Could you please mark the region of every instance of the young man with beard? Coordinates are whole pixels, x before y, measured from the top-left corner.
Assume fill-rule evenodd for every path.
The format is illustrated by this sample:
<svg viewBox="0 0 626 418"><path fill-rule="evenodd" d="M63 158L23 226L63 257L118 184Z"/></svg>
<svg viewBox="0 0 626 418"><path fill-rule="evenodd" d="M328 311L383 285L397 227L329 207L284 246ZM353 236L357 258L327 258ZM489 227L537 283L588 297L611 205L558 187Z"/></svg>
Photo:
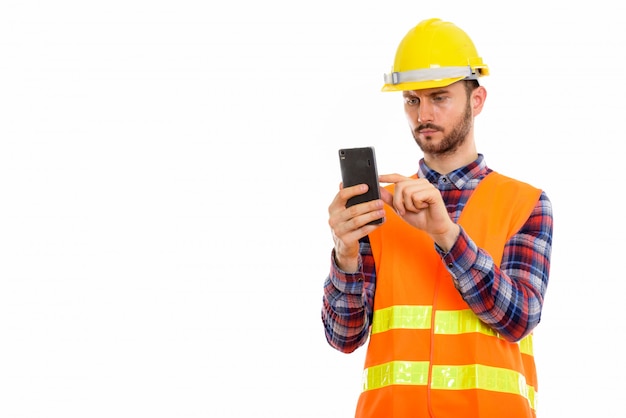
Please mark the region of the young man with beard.
<svg viewBox="0 0 626 418"><path fill-rule="evenodd" d="M416 174L408 177L397 174L380 175L381 199L346 208L347 199L365 192L367 185L340 188L329 207L329 223L334 241L330 272L324 284L322 319L329 345L347 354L368 342L362 386L355 417L462 417L501 418L535 417L538 388L532 345L532 331L539 323L549 276L553 223L551 202L544 191L491 170L475 145L473 119L481 113L488 92L477 80L489 72L468 35L452 23L428 18L410 30L398 46L392 73L385 76L383 91L400 91L412 136L423 153ZM384 218L382 225L369 225L370 220Z"/></svg>

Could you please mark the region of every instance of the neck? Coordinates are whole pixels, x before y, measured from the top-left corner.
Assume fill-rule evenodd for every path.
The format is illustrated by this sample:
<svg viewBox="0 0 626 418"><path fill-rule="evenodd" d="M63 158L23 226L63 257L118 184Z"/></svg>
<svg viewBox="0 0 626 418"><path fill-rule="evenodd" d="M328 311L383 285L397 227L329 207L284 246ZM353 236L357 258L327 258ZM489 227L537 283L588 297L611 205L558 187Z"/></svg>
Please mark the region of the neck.
<svg viewBox="0 0 626 418"><path fill-rule="evenodd" d="M477 159L478 155L476 148L473 145L467 148L462 147L450 154L440 155L442 154L424 154L424 161L430 168L441 174L446 174L471 163Z"/></svg>

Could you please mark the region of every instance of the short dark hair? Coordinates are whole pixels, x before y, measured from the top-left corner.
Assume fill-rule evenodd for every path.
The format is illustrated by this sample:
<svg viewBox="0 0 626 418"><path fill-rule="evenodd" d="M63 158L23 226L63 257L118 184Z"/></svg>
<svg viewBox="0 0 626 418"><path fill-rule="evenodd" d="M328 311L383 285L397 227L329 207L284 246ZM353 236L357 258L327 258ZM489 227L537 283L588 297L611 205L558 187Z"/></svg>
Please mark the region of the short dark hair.
<svg viewBox="0 0 626 418"><path fill-rule="evenodd" d="M475 89L479 87L480 84L479 84L478 80L474 79L469 79L471 80L464 80L465 89L467 94L468 98Z"/></svg>

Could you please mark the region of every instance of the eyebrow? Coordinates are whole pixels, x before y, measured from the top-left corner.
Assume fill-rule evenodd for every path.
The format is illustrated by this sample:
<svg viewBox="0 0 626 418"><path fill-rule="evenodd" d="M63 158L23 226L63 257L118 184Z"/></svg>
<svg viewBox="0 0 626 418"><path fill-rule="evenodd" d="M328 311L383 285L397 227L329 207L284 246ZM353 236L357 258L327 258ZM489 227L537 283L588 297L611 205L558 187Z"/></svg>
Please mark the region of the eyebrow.
<svg viewBox="0 0 626 418"><path fill-rule="evenodd" d="M449 89L445 89L441 88L443 89L436 90L426 95L430 97L447 93L449 93ZM413 97L417 96L412 92L414 91L404 91L403 94L404 97Z"/></svg>

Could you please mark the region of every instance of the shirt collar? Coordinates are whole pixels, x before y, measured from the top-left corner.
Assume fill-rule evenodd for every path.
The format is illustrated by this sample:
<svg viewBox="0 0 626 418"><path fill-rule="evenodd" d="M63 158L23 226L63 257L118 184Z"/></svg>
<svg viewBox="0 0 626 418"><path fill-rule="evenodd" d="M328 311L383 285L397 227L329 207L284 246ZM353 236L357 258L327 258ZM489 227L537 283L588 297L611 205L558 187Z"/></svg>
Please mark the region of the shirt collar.
<svg viewBox="0 0 626 418"><path fill-rule="evenodd" d="M461 190L472 180L480 179L486 175L489 171L484 158L483 154L478 154L477 159L471 163L463 167L458 168L447 174L441 174L427 166L423 158L419 162L418 177L425 178L431 183L441 188L442 183L449 185ZM443 179L446 181L441 181Z"/></svg>

